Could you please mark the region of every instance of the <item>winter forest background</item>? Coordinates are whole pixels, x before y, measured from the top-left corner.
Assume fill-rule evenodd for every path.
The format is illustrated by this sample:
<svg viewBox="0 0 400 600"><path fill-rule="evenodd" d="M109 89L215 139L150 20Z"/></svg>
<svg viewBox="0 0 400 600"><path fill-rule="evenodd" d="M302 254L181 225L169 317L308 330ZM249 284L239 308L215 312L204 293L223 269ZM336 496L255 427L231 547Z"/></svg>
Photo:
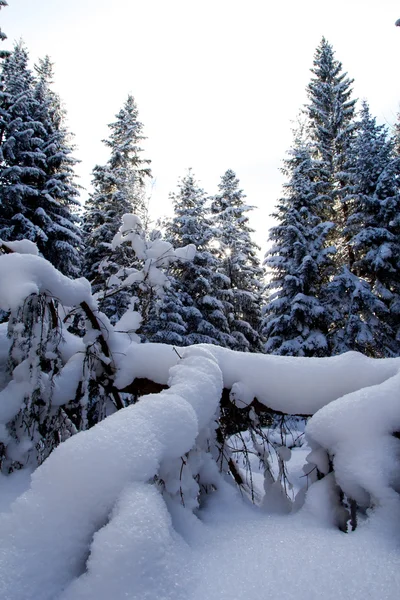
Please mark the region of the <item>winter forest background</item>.
<svg viewBox="0 0 400 600"><path fill-rule="evenodd" d="M173 215L152 220L147 209L152 159L141 149L146 135L134 97L130 93L108 127L106 163L93 166L91 193L83 191L76 176L77 159L62 100L53 89L53 64L47 55L32 66L23 40L9 47L1 30L0 141L0 500L1 515L0 594L2 599L243 598L251 589L266 590L272 598L390 598L400 591L399 515L400 511L400 116L393 128L378 124L366 100L359 102L353 97L352 81L325 37L315 51L306 93L283 165L284 185L273 215L274 221L263 253L255 242L249 216L254 207L248 204L237 173L227 167L216 190L203 190L192 167L183 173L171 195Z"/></svg>

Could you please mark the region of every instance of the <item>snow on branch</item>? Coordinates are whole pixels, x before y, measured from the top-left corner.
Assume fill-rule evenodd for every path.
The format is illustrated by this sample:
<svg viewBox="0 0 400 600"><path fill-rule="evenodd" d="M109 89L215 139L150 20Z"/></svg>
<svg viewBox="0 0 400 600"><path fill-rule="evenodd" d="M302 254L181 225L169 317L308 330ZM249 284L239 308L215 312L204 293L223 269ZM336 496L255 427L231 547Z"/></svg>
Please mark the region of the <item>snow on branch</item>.
<svg viewBox="0 0 400 600"><path fill-rule="evenodd" d="M156 488L163 493L169 502L181 504L182 500L188 509L197 506L200 489L195 477L201 470L203 483L217 484L222 482L207 450L213 435L212 423L222 391L222 374L215 359L204 347L182 350L183 360L171 370L170 388L160 394L147 396L145 400L118 412L92 429L75 436L61 445L33 475L31 489L26 493L24 501L15 503L12 513L1 516L2 546L7 549L0 569L9 576L0 578L0 597L26 600L24 581L29 583L29 597L51 600L65 590L63 598L83 598L89 588L93 594L108 589L111 598L114 579L104 564L102 547L106 542L112 564L113 548L118 545L118 561L130 560L142 550L142 526L132 527L132 515L125 512L126 503L137 503L139 491L141 500L135 509L151 515L154 502L158 508L158 517L148 521L147 549L146 554L150 559L156 551L161 537L172 547L174 538L167 513ZM129 569L126 591L139 588L145 561L135 562L135 569ZM76 578L89 555L87 575ZM120 526L126 531L126 539L120 547ZM160 589L153 597L162 597ZM51 564L51 568L43 569L44 564Z"/></svg>

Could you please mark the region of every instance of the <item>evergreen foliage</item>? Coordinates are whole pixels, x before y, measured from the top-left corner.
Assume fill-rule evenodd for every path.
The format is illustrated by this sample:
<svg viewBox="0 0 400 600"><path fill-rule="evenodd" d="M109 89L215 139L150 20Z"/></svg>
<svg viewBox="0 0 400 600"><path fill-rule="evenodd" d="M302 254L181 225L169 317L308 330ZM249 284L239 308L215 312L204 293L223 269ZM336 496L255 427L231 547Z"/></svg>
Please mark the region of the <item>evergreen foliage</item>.
<svg viewBox="0 0 400 600"><path fill-rule="evenodd" d="M173 321L178 325L182 339L186 344L209 343L230 347L236 347L236 340L230 333L230 325L232 306L227 299L228 294L229 278L220 272L218 260L211 250L210 245L214 235L211 221L207 213L205 191L199 187L190 169L188 174L180 180L178 193L170 194L174 207L174 216L167 228L166 236L175 248L193 243L197 250L193 261L182 261L172 269L172 276L175 280L172 285L172 290L165 301L169 303L169 311L174 315L172 320L164 318L159 324L157 338L161 336L160 332L168 322L163 341L170 339L170 328ZM162 312L166 310L167 305L165 303ZM181 332L181 326L187 329Z"/></svg>
<svg viewBox="0 0 400 600"><path fill-rule="evenodd" d="M369 316L364 313L357 300L352 320L358 318L362 329L369 328L368 343L360 343L349 346L374 356L390 356L400 351L396 337L399 319L399 265L400 248L399 209L399 159L395 154L393 140L388 139L386 127L376 125L376 119L371 116L368 105L365 101L362 106L356 139L353 148L353 183L351 191L351 210L344 232L350 249L352 278L357 277L363 281L364 295L368 284L369 290L367 303ZM345 314L343 303L340 309L341 315ZM352 287L347 285L347 294ZM338 328L340 322L335 319Z"/></svg>
<svg viewBox="0 0 400 600"><path fill-rule="evenodd" d="M69 136L63 122L64 112L61 108L59 98L51 91L52 65L48 58L41 61L37 69L36 80L28 66L28 53L20 42L3 64L3 86L0 94L1 112L1 135L0 142L1 164L0 170L1 196L0 238L7 240L26 238L37 243L40 252L66 275L77 276L80 272L80 261L79 252L81 241L77 218L73 212L79 204L76 198L79 194L74 182L73 168L77 161L71 157L71 147L68 140Z"/></svg>
<svg viewBox="0 0 400 600"><path fill-rule="evenodd" d="M321 216L331 215L340 210L340 203L344 204L341 211L346 211L346 196L351 176L349 172L349 153L355 129L354 119L355 101L351 99L353 81L347 77L347 73L342 72L342 65L336 58L332 46L323 38L315 53L313 67L310 71L314 74L307 88L307 92L309 100L305 110L308 117L308 125L313 157L321 161L320 180L326 185L324 190L325 196L324 201L321 205Z"/></svg>
<svg viewBox="0 0 400 600"><path fill-rule="evenodd" d="M257 253L259 249L250 237L254 231L249 225L249 220L247 214L253 207L245 204L245 195L239 187L239 181L232 170L227 170L221 179L219 186L219 193L212 198L211 210L215 232L216 247L215 252L219 260L219 272L229 279L229 300L232 305L233 320L230 324L231 333L237 342L236 349L243 350L260 351L262 347L260 334L261 320L261 300L263 285L263 270L260 265Z"/></svg>
<svg viewBox="0 0 400 600"><path fill-rule="evenodd" d="M267 352L311 356L332 355L355 349L371 356L392 356L399 352L396 334L398 319L398 198L398 162L393 153L393 143L388 141L385 128L377 126L365 103L362 108L360 122L354 120L354 102L351 98L351 81L343 71L341 63L336 60L331 46L324 38L314 56L313 76L307 89L309 102L305 110L307 118L305 132L297 136L290 158L286 161L284 171L289 181L285 186L285 197L279 201L276 217L279 224L271 230L270 237L273 245L266 258L266 264L272 268L272 278L268 286L272 293L265 310L265 331Z"/></svg>
<svg viewBox="0 0 400 600"><path fill-rule="evenodd" d="M103 166L95 166L93 173L93 191L85 206L83 230L86 247L84 274L92 283L94 292L103 292L113 284L112 276L122 269L133 265L134 255L128 247L120 247L112 254L111 249L111 242L121 223L122 215L134 212L145 222L147 218L144 187L146 179L152 175L149 166L150 161L141 157L141 141L145 139L142 134L143 126L138 119L138 110L133 97L129 95L123 107L116 116L116 121L108 125L111 131L110 138L104 142L111 152L108 162ZM115 295L101 303L101 308L109 317L114 322L120 318L129 304L129 294L125 291Z"/></svg>
<svg viewBox="0 0 400 600"><path fill-rule="evenodd" d="M332 248L326 247L326 240L334 226L332 222L322 220L319 215L321 192L326 184L320 180L320 162L312 159L309 146L296 133L295 144L284 164L283 172L289 180L284 187L285 195L280 199L274 216L279 223L270 230L270 240L273 244L266 256L265 263L271 270L271 277L267 286L270 294L264 315L264 334L267 340L265 348L267 353L298 356L327 356L329 352L327 340L328 322L327 312L321 301L320 296L325 274L332 271Z"/></svg>

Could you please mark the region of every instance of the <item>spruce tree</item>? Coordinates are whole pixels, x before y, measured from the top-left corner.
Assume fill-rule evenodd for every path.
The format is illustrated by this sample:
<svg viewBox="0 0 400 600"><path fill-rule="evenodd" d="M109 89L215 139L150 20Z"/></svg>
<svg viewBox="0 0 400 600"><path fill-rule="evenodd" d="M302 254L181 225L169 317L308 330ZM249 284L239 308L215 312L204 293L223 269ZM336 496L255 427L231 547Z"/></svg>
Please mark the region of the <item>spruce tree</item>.
<svg viewBox="0 0 400 600"><path fill-rule="evenodd" d="M77 277L81 275L81 264L82 238L79 226L80 220L77 214L80 204L78 200L79 190L75 180L74 168L78 161L72 156L73 148L71 141L71 135L65 126L66 114L59 97L51 88L53 77L53 64L47 55L36 67L37 81L34 91L34 96L38 106L37 117L44 129L43 143L41 149L45 155L44 178L41 188L42 203L41 208L37 213L42 230L46 233L47 238L46 249L42 252L48 260L65 275L72 277Z"/></svg>
<svg viewBox="0 0 400 600"><path fill-rule="evenodd" d="M178 193L170 194L174 207L174 216L167 228L166 236L175 248L191 244L196 247L197 251L193 261L182 261L172 269L171 274L174 279L172 286L173 295L167 296L170 303L175 295L175 300L169 309L174 315L180 315L182 320L175 316L174 319L180 327L187 329L179 332L185 344L208 343L231 347L236 347L236 340L230 334L230 313L232 309L224 294L230 281L224 274L219 272L217 259L211 250L210 243L213 238L212 224L207 214L205 191L199 187L190 169L188 174L180 180ZM158 324L162 329L162 322ZM163 310L167 309L165 304Z"/></svg>
<svg viewBox="0 0 400 600"><path fill-rule="evenodd" d="M353 81L343 72L341 63L336 59L332 46L323 38L314 58L313 75L307 89L309 101L306 110L313 159L320 162L319 180L320 184L320 200L316 214L324 221L332 221L334 225L326 239L325 244L327 248L331 247L335 253L335 269L330 269L322 276L322 284L318 294L328 314L328 331L329 353L336 354L351 349L365 351L375 336L366 324L368 320L373 330L376 324L374 312L378 313L385 308L375 299L367 282L361 279L353 269L354 253L347 224L354 208L354 147L357 125L354 119L355 101L351 98Z"/></svg>
<svg viewBox="0 0 400 600"><path fill-rule="evenodd" d="M20 42L3 64L3 87L1 93L1 140L0 144L1 160L1 198L0 237L6 240L26 238L37 243L42 255L68 276L77 276L80 271L79 249L81 241L76 217L73 212L77 205L78 191L74 183L73 165L77 162L70 156L71 148L68 142L68 134L65 128L59 99L50 89L52 73L49 58L42 60L38 68L36 80L28 66L28 53Z"/></svg>
<svg viewBox="0 0 400 600"><path fill-rule="evenodd" d="M44 177L45 155L41 149L43 130L41 123L35 120L38 106L33 94L33 75L28 66L28 54L24 46L19 42L8 58L3 62L2 75L2 87L0 100L1 112L0 162L1 188L0 238L7 240L26 238L44 245L47 237L35 221L35 211L39 206L39 188Z"/></svg>
<svg viewBox="0 0 400 600"><path fill-rule="evenodd" d="M133 97L129 95L123 107L116 116L116 121L108 125L111 131L110 138L103 141L112 153L105 166L95 166L93 173L93 191L85 206L83 231L86 248L84 274L92 283L94 292L103 292L113 284L113 276L121 270L129 267L134 259L133 251L128 248L118 248L116 252L111 252L111 242L122 221L122 216L127 213L136 213L145 223L147 215L144 193L145 180L150 177L149 160L142 158L140 143L146 138L142 135L143 125L138 119L138 110ZM113 322L119 319L125 311L129 303L129 294L125 291L114 295L100 304L102 309Z"/></svg>
<svg viewBox="0 0 400 600"><path fill-rule="evenodd" d="M353 145L353 181L350 197L350 213L345 226L344 234L351 250L351 264L336 277L343 280L342 285L344 292L341 302L337 307L333 339L336 346L344 344L342 351L349 348L357 349L367 354L380 357L397 355L399 351L399 342L396 338L400 313L400 258L400 200L398 179L400 159L395 156L393 140L388 139L386 127L376 125L376 119L371 116L368 105L365 101L362 106L356 139ZM351 322L352 333L347 341L343 336L346 320ZM348 299L347 310L343 297ZM333 281L331 285L339 285Z"/></svg>
<svg viewBox="0 0 400 600"><path fill-rule="evenodd" d="M263 286L263 272L257 255L258 247L251 239L251 235L254 231L249 225L249 220L247 214L254 208L245 203L246 196L239 187L239 181L232 170L227 170L221 179L219 186L219 193L212 199L211 210L215 232L215 238L217 243L216 252L220 262L219 271L229 279L229 300L232 305L233 318L230 325L231 333L237 341L237 350L245 350L258 351L262 350L260 331L261 323L261 298Z"/></svg>
<svg viewBox="0 0 400 600"><path fill-rule="evenodd" d="M312 158L310 149L303 139L301 134L296 134L294 147L290 151L282 170L287 179L284 189L284 195L279 201L274 216L278 224L271 228L269 238L273 245L267 253L265 263L271 270L268 284L269 298L264 311L264 334L267 340L265 349L268 353L297 356L327 356L329 352L327 339L328 325L328 314L320 299L322 286L333 269L332 250L326 247L326 240L334 226L332 222L322 220L320 214L321 193L326 187L320 176L321 164Z"/></svg>
<svg viewBox="0 0 400 600"><path fill-rule="evenodd" d="M311 80L307 88L308 102L305 111L308 117L308 131L312 147L312 157L320 162L321 201L319 207L319 216L324 220L329 220L336 223L326 243L336 247L336 261L338 266L351 260L351 251L343 236L343 229L349 214L348 198L351 181L350 149L353 141L356 127L354 120L355 100L351 99L353 80L347 77L347 73L343 72L342 65L336 58L332 46L323 38L315 53Z"/></svg>

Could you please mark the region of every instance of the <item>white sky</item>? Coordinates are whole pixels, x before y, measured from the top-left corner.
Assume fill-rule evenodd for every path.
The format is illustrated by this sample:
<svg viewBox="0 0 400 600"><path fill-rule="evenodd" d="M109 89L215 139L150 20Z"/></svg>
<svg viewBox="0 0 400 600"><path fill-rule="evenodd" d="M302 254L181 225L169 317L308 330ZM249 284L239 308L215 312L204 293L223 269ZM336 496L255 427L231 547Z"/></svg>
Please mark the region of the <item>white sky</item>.
<svg viewBox="0 0 400 600"><path fill-rule="evenodd" d="M55 87L65 103L77 146L75 155L82 161L78 171L83 185L89 187L91 170L96 163L104 164L108 157L107 150L101 142L110 133L107 127L131 92L135 97L147 140L144 144L146 158L150 158L155 179L150 207L153 217L170 212L168 193L176 188L176 181L190 166L209 195L215 193L221 176L229 167L235 170L250 203L258 206L251 223L257 231L256 239L265 251L270 220L269 216L280 193L282 180L279 168L291 141L291 125L304 101L315 49L324 35L333 46L346 71L354 80L354 97L366 98L379 122L392 124L399 108L400 96L398 70L400 55L400 29L393 25L400 16L400 3L393 0L336 0L329 2L322 0L201 0L8 0L9 6L0 11L1 27L9 38L1 47L8 48L21 36L27 45L32 61L48 53L55 64Z"/></svg>

